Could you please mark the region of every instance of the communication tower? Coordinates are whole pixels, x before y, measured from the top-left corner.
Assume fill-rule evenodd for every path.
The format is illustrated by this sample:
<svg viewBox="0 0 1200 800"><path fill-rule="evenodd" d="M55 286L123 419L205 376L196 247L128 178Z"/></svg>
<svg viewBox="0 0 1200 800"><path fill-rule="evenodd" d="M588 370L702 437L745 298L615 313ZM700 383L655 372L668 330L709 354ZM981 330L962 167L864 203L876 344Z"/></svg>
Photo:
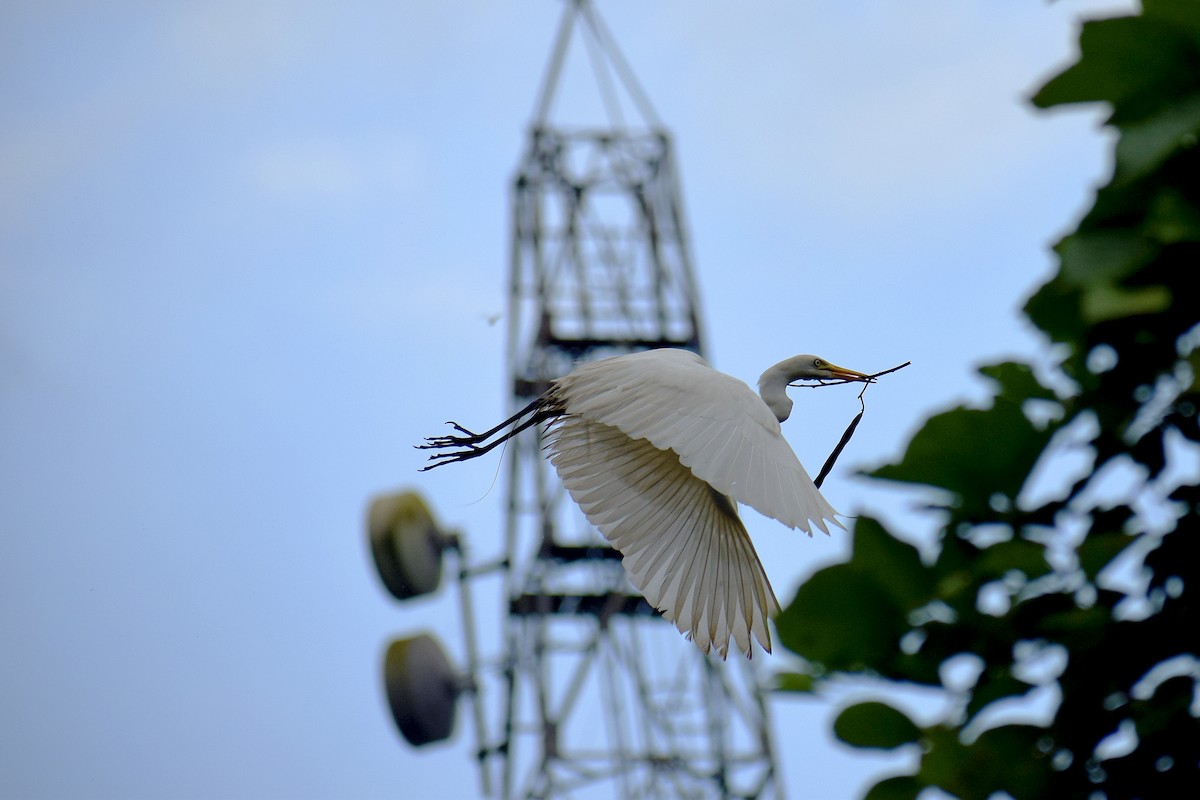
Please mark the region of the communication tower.
<svg viewBox="0 0 1200 800"><path fill-rule="evenodd" d="M722 663L685 641L630 585L617 554L583 518L545 458L540 430L530 429L512 441L506 454L507 498L503 512L504 549L496 559L473 566L463 554L462 537L442 530L418 496L408 492L375 500L370 525L376 563L387 587L400 599L437 589L443 551L456 553L468 666L459 673L428 634L397 640L388 651L384 675L393 713L405 738L418 745L447 738L453 728L455 701L463 693L471 695L483 789L504 798L781 798L759 672L739 654ZM660 347L677 347L703 353L703 333L671 139L589 0L568 0L512 188L508 326L508 392L513 412L525 406L578 361ZM565 126L550 120L572 41L583 41L607 118L604 124ZM494 659L479 656L471 583L498 572L502 589L502 653Z"/></svg>

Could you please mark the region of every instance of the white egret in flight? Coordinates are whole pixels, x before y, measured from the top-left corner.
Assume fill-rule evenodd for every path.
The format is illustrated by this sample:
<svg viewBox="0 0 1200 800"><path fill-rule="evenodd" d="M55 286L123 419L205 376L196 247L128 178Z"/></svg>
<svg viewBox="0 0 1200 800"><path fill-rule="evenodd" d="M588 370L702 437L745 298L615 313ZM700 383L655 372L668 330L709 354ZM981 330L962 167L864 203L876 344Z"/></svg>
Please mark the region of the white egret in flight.
<svg viewBox="0 0 1200 800"><path fill-rule="evenodd" d="M726 656L730 639L750 658L752 635L768 653L772 647L767 621L780 607L736 508L739 502L810 536L814 526L828 534L827 522L843 527L782 435L780 423L788 418L793 405L785 390L794 380L871 382L876 377L837 366L813 355L799 355L776 364L761 374L757 396L745 383L713 369L696 353L677 349L655 349L581 364L518 414L480 435L450 422L462 435L433 437L417 447L440 450L425 469L480 456L530 426L546 421L549 457L563 483L590 523L620 552L633 585L703 651Z"/></svg>

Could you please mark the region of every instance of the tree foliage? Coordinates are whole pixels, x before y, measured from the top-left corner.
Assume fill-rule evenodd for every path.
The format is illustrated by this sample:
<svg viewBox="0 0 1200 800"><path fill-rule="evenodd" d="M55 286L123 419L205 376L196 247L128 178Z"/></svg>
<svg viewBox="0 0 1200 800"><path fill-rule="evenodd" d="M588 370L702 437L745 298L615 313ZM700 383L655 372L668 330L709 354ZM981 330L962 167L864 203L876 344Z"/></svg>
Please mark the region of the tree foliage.
<svg viewBox="0 0 1200 800"><path fill-rule="evenodd" d="M1042 382L1029 364L1007 362L981 369L996 390L988 408L957 408L930 418L898 461L867 473L877 479L920 486L931 495L940 526L934 553L925 555L874 518L858 519L850 560L815 573L777 620L781 642L801 658L801 671L781 677L781 689L807 692L840 675L871 676L888 685L916 684L940 691L951 701L947 717L922 726L891 702L871 701L841 710L834 734L855 748L917 748L917 772L884 779L868 790L868 800L914 798L930 785L963 799L995 797L1115 798L1200 797L1200 700L1200 621L1195 610L1200 580L1200 488L1197 477L1200 352L1200 296L1192 283L1200 274L1200 7L1194 0L1144 0L1141 14L1083 23L1078 61L1043 86L1032 100L1040 108L1079 103L1107 103L1117 135L1113 174L1078 227L1057 244L1058 272L1029 298L1023 311L1051 343L1059 373ZM1039 717L1026 703L1035 689L1055 700ZM996 711L1015 708L1030 713L1019 725Z"/></svg>

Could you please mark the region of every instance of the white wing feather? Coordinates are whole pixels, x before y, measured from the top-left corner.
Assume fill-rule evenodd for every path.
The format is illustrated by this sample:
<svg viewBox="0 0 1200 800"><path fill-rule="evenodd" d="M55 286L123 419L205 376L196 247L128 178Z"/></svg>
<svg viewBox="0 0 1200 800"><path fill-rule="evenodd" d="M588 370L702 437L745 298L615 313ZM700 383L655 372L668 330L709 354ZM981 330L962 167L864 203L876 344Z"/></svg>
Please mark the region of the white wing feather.
<svg viewBox="0 0 1200 800"><path fill-rule="evenodd" d="M567 414L615 427L634 440L645 439L661 450L670 450L700 479L719 491L789 526L811 534L813 525L828 534L827 521L843 527L782 435L780 425L761 398L743 382L712 369L700 356L685 350L659 349L584 364L556 383L556 393L564 401Z"/></svg>
<svg viewBox="0 0 1200 800"><path fill-rule="evenodd" d="M635 586L706 653L713 648L724 658L732 637L740 651L751 656L751 635L769 652L771 648L767 620L780 608L734 504L692 473L672 451L659 449L645 439L634 439L614 427L567 414L552 426L549 439L550 458L565 486L589 520L623 555L623 562Z"/></svg>

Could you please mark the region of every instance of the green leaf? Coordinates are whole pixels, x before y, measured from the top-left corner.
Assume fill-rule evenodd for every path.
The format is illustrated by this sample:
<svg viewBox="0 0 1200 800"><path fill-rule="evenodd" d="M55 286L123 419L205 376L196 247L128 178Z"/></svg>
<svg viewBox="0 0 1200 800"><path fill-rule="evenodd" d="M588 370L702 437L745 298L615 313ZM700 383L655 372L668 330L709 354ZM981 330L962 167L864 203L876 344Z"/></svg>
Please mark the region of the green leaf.
<svg viewBox="0 0 1200 800"><path fill-rule="evenodd" d="M960 408L931 417L910 442L900 463L882 466L867 474L880 479L925 484L945 489L957 496L957 505L966 517L985 517L993 514L991 499L997 494L1014 499L1050 437L1050 432L1037 430L1014 402L999 398L993 407L985 410Z"/></svg>
<svg viewBox="0 0 1200 800"><path fill-rule="evenodd" d="M1172 292L1166 286L1152 286L1136 289L1122 289L1114 286L1097 285L1088 288L1084 294L1082 308L1084 321L1090 325L1094 325L1111 320L1142 315L1158 314L1170 308L1172 299Z"/></svg>
<svg viewBox="0 0 1200 800"><path fill-rule="evenodd" d="M1080 33L1080 60L1044 85L1033 97L1033 103L1040 108L1084 102L1107 102L1114 106L1113 124L1141 119L1158 110L1195 83L1195 77L1180 67L1189 61L1194 48L1189 36L1165 20L1129 16L1085 22Z"/></svg>
<svg viewBox="0 0 1200 800"><path fill-rule="evenodd" d="M1013 570L1021 572L1029 579L1037 578L1050 572L1050 566L1046 559L1046 550L1043 545L1021 538L1015 538L989 546L981 552L976 563L976 573L987 578L998 578Z"/></svg>
<svg viewBox="0 0 1200 800"><path fill-rule="evenodd" d="M970 721L981 711L989 705L997 701L1011 697L1023 695L1032 689L1033 685L1014 677L1008 666L993 668L984 672L973 689L966 710L966 722Z"/></svg>
<svg viewBox="0 0 1200 800"><path fill-rule="evenodd" d="M878 782L868 790L863 800L915 800L921 792L926 788L926 784L913 775L902 775L890 777Z"/></svg>
<svg viewBox="0 0 1200 800"><path fill-rule="evenodd" d="M939 683L935 662L898 651L899 640L910 631L909 614L934 599L936 586L932 570L924 565L916 548L890 535L875 519L862 516L855 525L851 561L822 569L801 586L792 602L775 618L781 644L824 670L873 671L893 678L928 684Z"/></svg>
<svg viewBox="0 0 1200 800"><path fill-rule="evenodd" d="M930 570L922 563L919 552L916 547L894 537L875 519L861 516L855 523L851 565L871 575L872 579L889 594L895 605L906 613L928 603L934 596Z"/></svg>
<svg viewBox="0 0 1200 800"><path fill-rule="evenodd" d="M783 692L812 693L816 687L817 679L812 675L793 672L775 674L775 690Z"/></svg>
<svg viewBox="0 0 1200 800"><path fill-rule="evenodd" d="M1074 345L1076 350L1081 350L1088 329L1084 323L1081 308L1081 291L1076 287L1056 277L1040 287L1025 303L1023 311L1032 323L1054 342Z"/></svg>
<svg viewBox="0 0 1200 800"><path fill-rule="evenodd" d="M905 714L891 705L875 701L869 701L847 707L839 714L834 723L834 734L844 742L858 748L890 750L904 745L917 742L921 735L921 729Z"/></svg>
<svg viewBox="0 0 1200 800"><path fill-rule="evenodd" d="M1045 786L1048 771L1045 756L1037 749L1038 742L1045 734L1045 729L1031 725L1006 725L984 731L970 748L969 764L981 785L990 785L1003 790L1013 797L1020 798L1045 796Z"/></svg>
<svg viewBox="0 0 1200 800"><path fill-rule="evenodd" d="M1200 208L1190 202L1182 192L1172 187L1166 187L1159 191L1153 198L1143 227L1147 234L1166 244L1181 242L1200 242Z"/></svg>
<svg viewBox="0 0 1200 800"><path fill-rule="evenodd" d="M1086 289L1098 285L1107 286L1119 284L1151 261L1158 252L1158 245L1131 230L1100 230L1077 232L1062 239L1055 248L1060 257L1060 279L1072 285Z"/></svg>
<svg viewBox="0 0 1200 800"><path fill-rule="evenodd" d="M1029 363L1007 361L983 366L978 369L979 373L997 383L997 396L1013 401L1019 404L1030 399L1057 400L1053 391L1041 385Z"/></svg>
<svg viewBox="0 0 1200 800"><path fill-rule="evenodd" d="M829 670L859 672L886 661L896 649L900 638L908 629L905 610L872 576L846 564L839 564L818 571L801 586L794 599L776 618L776 625L782 645L804 658Z"/></svg>
<svg viewBox="0 0 1200 800"><path fill-rule="evenodd" d="M1116 148L1116 164L1113 182L1125 182L1139 179L1158 168L1173 154L1181 149L1195 146L1200 135L1200 93L1180 102L1169 106L1145 120L1123 126L1122 133Z"/></svg>
<svg viewBox="0 0 1200 800"><path fill-rule="evenodd" d="M1058 594L1048 594L1018 603L1009 618L1013 631L1018 637L1033 640L1043 639L1047 641L1062 643L1070 649L1092 646L1100 640L1111 619L1108 610L1100 606L1085 608L1078 607L1070 595Z"/></svg>
<svg viewBox="0 0 1200 800"><path fill-rule="evenodd" d="M974 778L965 776L968 752L966 747L960 740L959 732L955 729L944 726L937 726L927 730L924 743L924 752L918 772L918 778L930 785L937 786L948 792L961 798L968 798L972 796L970 789ZM986 786L980 785L979 790L987 791Z"/></svg>
<svg viewBox="0 0 1200 800"><path fill-rule="evenodd" d="M1087 576L1092 580L1114 559L1130 545L1134 542L1135 538L1119 531L1092 531L1085 539L1078 548L1077 553L1081 566Z"/></svg>
<svg viewBox="0 0 1200 800"><path fill-rule="evenodd" d="M1190 32L1194 40L1200 45L1200 4L1192 0L1142 0L1142 7L1144 16L1168 23Z"/></svg>
<svg viewBox="0 0 1200 800"><path fill-rule="evenodd" d="M1045 733L1044 729L1026 725L1009 725L990 729L981 734L971 745L965 745L956 729L939 727L925 730L926 749L917 777L929 785L937 786L962 800L987 800L1003 790L1017 798L1031 798L1048 796L1043 789L1047 771L1043 758L1036 748L1036 743Z"/></svg>

